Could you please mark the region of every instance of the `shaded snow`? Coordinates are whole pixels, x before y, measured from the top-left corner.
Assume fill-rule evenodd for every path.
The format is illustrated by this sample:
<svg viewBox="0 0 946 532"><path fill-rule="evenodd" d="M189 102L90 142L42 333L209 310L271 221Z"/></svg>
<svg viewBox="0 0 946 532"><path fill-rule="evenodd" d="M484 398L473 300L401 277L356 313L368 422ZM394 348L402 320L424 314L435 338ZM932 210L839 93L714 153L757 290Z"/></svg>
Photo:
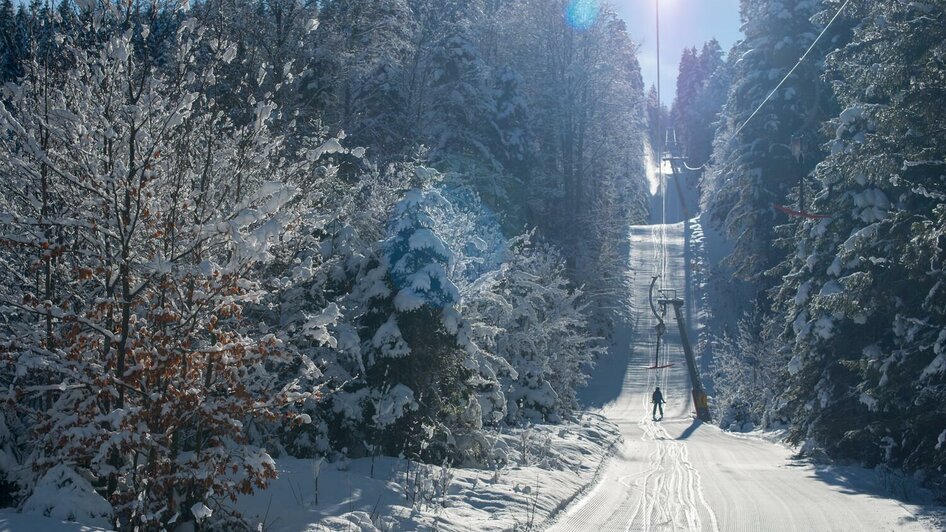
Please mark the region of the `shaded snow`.
<svg viewBox="0 0 946 532"><path fill-rule="evenodd" d="M506 431L494 445L509 456L509 465L495 470L427 466L391 457L366 458L321 465L318 476L314 475L313 460L285 458L276 460L279 476L268 489L239 499L238 508L246 516L272 532L293 532L311 530L418 530L423 529L485 531L524 528L534 507L534 525L545 522L592 482L600 464L617 438L617 428L600 416L585 414L583 422L558 426L542 425ZM413 480L419 472L422 481L415 487ZM445 493L440 494L439 485L446 485ZM412 509L411 498L417 496Z"/></svg>
<svg viewBox="0 0 946 532"><path fill-rule="evenodd" d="M103 532L110 529L91 525L65 521L55 518L48 517L35 513L18 513L10 509L1 509L0 514L0 532Z"/></svg>
<svg viewBox="0 0 946 532"><path fill-rule="evenodd" d="M29 513L34 513L65 521L77 521L96 526L108 526L112 508L108 501L96 492L89 481L79 475L70 467L60 463L46 472L33 489L32 494L23 502L22 511Z"/></svg>

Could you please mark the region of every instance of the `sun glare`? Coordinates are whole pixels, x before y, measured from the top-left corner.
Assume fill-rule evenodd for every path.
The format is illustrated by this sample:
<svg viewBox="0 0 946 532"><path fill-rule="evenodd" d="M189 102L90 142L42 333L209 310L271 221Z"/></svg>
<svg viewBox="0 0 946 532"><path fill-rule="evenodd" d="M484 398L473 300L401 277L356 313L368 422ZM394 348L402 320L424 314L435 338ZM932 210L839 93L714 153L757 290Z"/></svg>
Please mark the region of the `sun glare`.
<svg viewBox="0 0 946 532"><path fill-rule="evenodd" d="M569 25L578 30L586 30L592 27L597 19L600 11L600 4L598 0L570 0L566 6L565 17Z"/></svg>

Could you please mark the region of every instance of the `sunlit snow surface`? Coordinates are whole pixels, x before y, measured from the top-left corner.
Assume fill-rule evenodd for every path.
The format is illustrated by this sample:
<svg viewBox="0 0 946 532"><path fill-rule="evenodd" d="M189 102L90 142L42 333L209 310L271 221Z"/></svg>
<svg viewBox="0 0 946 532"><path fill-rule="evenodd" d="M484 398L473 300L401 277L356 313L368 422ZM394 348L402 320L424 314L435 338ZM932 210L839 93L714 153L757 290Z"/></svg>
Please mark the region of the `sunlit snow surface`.
<svg viewBox="0 0 946 532"><path fill-rule="evenodd" d="M570 0L566 7L565 17L570 26L578 30L586 30L592 27L597 19L600 11L600 3L596 0Z"/></svg>
<svg viewBox="0 0 946 532"><path fill-rule="evenodd" d="M649 310L647 296L653 273L662 272L664 288L673 289L688 302L684 312L691 325L690 338L700 338L700 322L706 317L698 272L708 268L702 257L716 255L699 223L701 218L693 218L686 238L683 223L631 227L630 238L631 271L627 274L633 315L628 326L616 331L610 356L597 367L583 399L622 428L623 441L601 473L599 482L587 495L568 507L552 529L558 531L611 530L735 531L740 530L793 531L822 530L939 530L940 524L928 508L896 502L876 472L862 468L820 465L795 459L793 450L779 443L773 433L734 434L694 420L687 374L676 324L671 316L664 349L674 366L656 372L645 368L653 362L656 320ZM660 385L667 402L663 422L651 421L650 395L656 385ZM667 202L669 208L678 198L670 197ZM701 364L705 375L709 366Z"/></svg>
<svg viewBox="0 0 946 532"><path fill-rule="evenodd" d="M425 530L494 531L532 528L529 523L540 528L584 489L592 484L602 460L617 439L617 427L596 415L586 415L580 423L556 426L542 425L505 431L497 444L508 452L509 463L499 470L419 466L431 476L421 474L421 490L436 489L445 480L447 491L443 497L435 496L429 505L413 495L419 465L391 457L368 458L325 464L316 470L315 461L283 458L277 460L278 477L267 490L239 498L238 509L253 523L261 524L263 530L276 532L325 531L402 531Z"/></svg>

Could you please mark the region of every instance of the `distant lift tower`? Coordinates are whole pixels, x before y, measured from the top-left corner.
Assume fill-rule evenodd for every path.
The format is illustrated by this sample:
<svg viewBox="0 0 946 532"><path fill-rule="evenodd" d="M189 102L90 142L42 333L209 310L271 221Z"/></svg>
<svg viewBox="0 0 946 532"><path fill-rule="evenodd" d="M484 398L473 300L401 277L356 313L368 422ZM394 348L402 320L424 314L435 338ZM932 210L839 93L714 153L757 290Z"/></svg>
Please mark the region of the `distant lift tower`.
<svg viewBox="0 0 946 532"><path fill-rule="evenodd" d="M689 339L683 311L684 300L677 297L675 290L659 290L661 297L657 298L657 303L661 308L661 314L666 314L667 305L672 306L678 326L689 374L692 390L692 394L698 418L702 421L708 423L712 421L708 405L708 398L703 386L697 369L695 357ZM658 315L658 336L663 334L663 322ZM656 276L651 286L652 291L656 281Z"/></svg>

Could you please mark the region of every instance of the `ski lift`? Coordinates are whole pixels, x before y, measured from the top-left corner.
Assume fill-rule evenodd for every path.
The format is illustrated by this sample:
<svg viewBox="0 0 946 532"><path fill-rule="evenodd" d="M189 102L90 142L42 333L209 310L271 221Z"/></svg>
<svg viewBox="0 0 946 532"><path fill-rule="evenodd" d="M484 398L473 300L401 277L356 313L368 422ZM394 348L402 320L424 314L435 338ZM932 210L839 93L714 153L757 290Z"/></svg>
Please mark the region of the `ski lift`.
<svg viewBox="0 0 946 532"><path fill-rule="evenodd" d="M683 312L684 300L676 295L676 290L659 290L661 296L657 301L661 309L665 313L668 306L672 306L679 331L681 345L690 379L691 391L698 418L705 422L711 422L711 416L708 406L708 398L701 381L695 355L692 349ZM672 366L672 364L660 365L659 353L660 339L666 328L662 315L658 313L654 304L653 293L658 277L656 275L651 283L650 296L651 309L658 321L658 335L657 350L654 366L647 369L658 369Z"/></svg>
<svg viewBox="0 0 946 532"><path fill-rule="evenodd" d="M658 312L654 302L653 294L656 283L659 277L654 275L650 288L649 300L652 312L658 321L656 328L657 337L656 339L654 364L646 369L653 370L662 369L671 367L675 364L670 363L660 364L660 348L662 336L666 333L666 326L663 319L663 315ZM666 312L666 307L664 306L662 311Z"/></svg>

